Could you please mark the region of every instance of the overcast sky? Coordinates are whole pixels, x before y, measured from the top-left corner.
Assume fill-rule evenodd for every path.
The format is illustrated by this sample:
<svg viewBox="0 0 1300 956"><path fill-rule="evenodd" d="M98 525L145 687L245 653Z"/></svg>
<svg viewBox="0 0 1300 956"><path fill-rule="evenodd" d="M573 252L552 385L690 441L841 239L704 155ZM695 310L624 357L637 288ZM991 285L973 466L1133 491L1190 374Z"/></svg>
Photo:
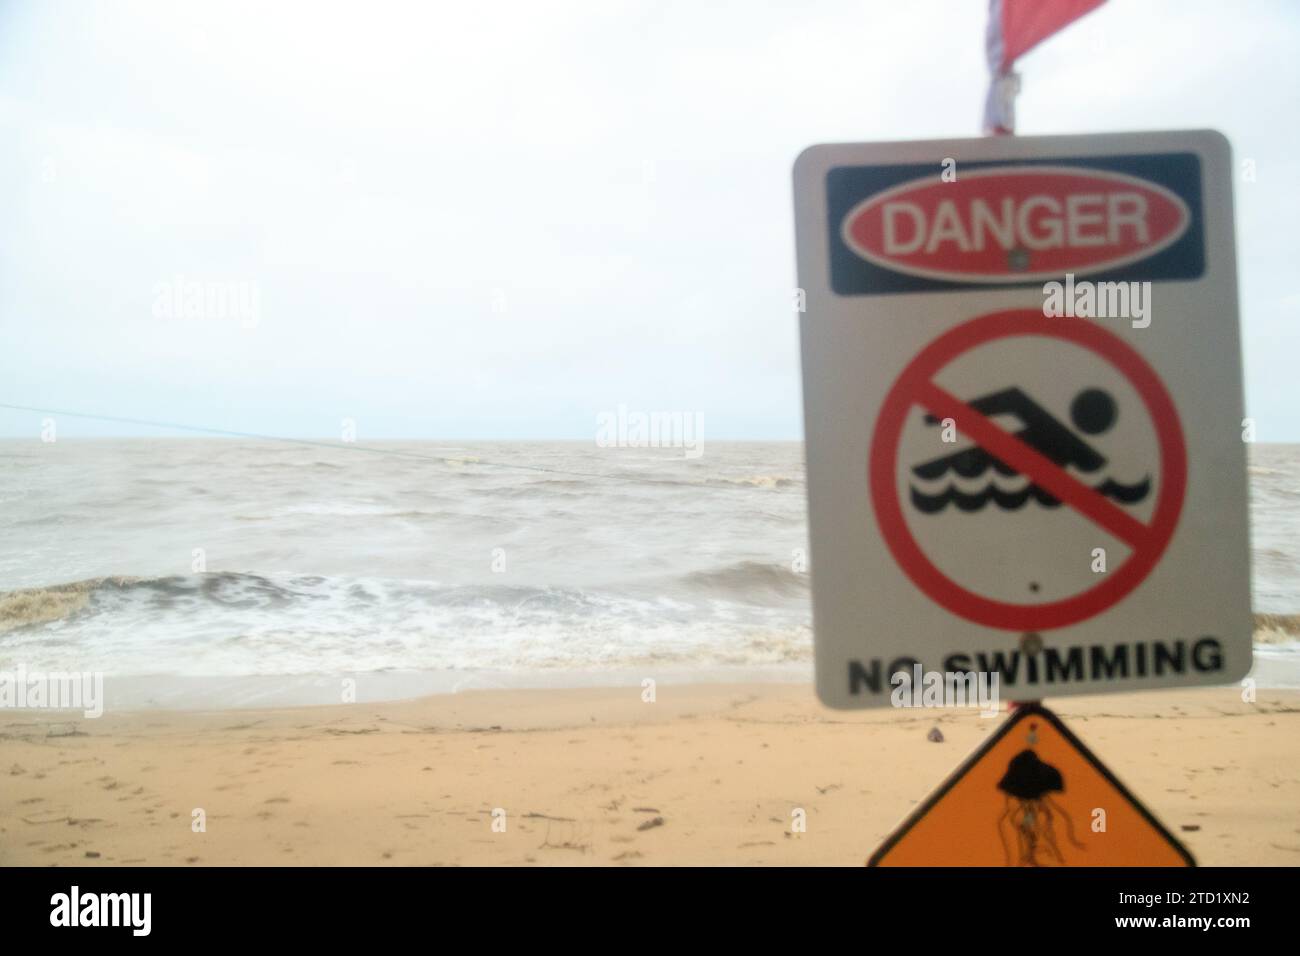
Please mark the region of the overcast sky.
<svg viewBox="0 0 1300 956"><path fill-rule="evenodd" d="M790 169L800 149L816 142L976 135L985 87L983 1L692 2L243 4L224 3L5 3L0 20L0 401L280 435L338 437L342 417L355 418L358 438L594 438L596 415L624 403L633 409L698 412L708 438L801 438ZM1300 4L1113 0L1021 61L1020 131L1024 134L1191 127L1218 127L1257 168L1257 182L1236 185L1249 410L1263 440L1300 440L1300 300L1295 229L1300 219ZM256 293L253 319L165 317L167 293L176 277ZM59 436L160 432L59 418ZM34 435L42 415L0 411L0 435Z"/></svg>

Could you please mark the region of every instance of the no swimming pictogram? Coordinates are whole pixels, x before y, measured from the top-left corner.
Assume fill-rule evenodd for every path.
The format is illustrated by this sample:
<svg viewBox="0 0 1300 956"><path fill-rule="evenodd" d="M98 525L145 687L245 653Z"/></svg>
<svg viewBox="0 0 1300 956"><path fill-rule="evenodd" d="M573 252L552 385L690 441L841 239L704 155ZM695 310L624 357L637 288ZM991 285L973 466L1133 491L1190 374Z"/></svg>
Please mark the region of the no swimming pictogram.
<svg viewBox="0 0 1300 956"><path fill-rule="evenodd" d="M900 567L927 596L957 616L991 627L1022 631L1064 627L1098 615L1129 595L1156 568L1179 522L1187 480L1187 452L1179 418L1167 389L1147 361L1116 335L1087 320L1046 318L1039 310L1020 309L990 313L954 327L929 344L907 364L883 401L870 445L869 480L871 502L884 540ZM975 510L991 498L1001 509L1018 509L1033 499L1046 506L1068 508L1130 548L1128 559L1098 582L1067 596L1020 604L963 586L936 564L916 538L905 517L898 479L900 441L906 420L916 406L925 411L929 422L951 419L974 447L915 467L917 475L938 475L948 467L959 473L976 473L990 466L1003 474L1022 474L1028 483L1018 495L1000 495L991 484L983 497L959 497L955 491L933 499L912 493L911 505L922 511L939 509L955 496L958 510ZM1040 407L1015 383L992 381L983 395L964 400L936 383L936 376L954 361L982 346L1020 337L1035 337L1080 347L1109 365L1132 387L1150 419L1158 448L1160 478L1150 518L1143 522L1123 506L1146 497L1148 483L1090 485L1067 470L1093 471L1105 458ZM1106 430L1116 415L1114 401L1103 389L1081 388L1070 409L1074 426L1087 435ZM1013 413L1025 427L1015 432L1005 430L992 420L999 413Z"/></svg>

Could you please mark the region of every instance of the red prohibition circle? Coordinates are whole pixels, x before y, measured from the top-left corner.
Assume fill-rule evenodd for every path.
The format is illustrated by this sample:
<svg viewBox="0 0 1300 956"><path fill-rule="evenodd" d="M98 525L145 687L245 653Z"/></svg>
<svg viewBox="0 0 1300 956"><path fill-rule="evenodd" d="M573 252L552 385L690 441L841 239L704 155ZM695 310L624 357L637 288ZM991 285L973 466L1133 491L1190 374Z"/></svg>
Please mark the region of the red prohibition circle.
<svg viewBox="0 0 1300 956"><path fill-rule="evenodd" d="M1177 526L1186 490L1187 456L1183 433L1173 400L1153 368L1130 346L1114 334L1084 319L1047 318L1038 310L1017 309L987 314L955 327L929 344L906 366L885 397L872 438L868 474L871 500L883 537L900 567L921 591L949 611L975 623L1008 630L1033 631L1062 627L1086 620L1117 604L1137 587L1157 565ZM1048 337L1082 346L1110 363L1135 387L1153 422L1158 439L1161 473L1156 503L1149 525L1123 515L1134 535L1128 560L1097 584L1073 596L1046 603L1018 604L996 600L970 591L946 576L925 554L906 523L897 489L898 450L907 413L924 396L931 397L938 391L932 381L937 373L966 351L995 340L1022 336ZM1032 459L1036 453L993 425L988 425Z"/></svg>

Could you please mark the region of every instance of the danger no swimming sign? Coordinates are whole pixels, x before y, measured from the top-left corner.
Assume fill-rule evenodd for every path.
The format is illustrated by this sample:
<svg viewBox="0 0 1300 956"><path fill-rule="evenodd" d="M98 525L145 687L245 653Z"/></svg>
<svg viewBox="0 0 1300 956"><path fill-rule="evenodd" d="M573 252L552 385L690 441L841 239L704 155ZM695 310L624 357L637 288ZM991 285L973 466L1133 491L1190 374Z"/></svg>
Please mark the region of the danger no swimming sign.
<svg viewBox="0 0 1300 956"><path fill-rule="evenodd" d="M1244 677L1252 661L1245 447L1229 146L1217 132L1056 136L812 146L795 163L795 188L817 684L822 701L841 708L888 704L896 672L996 673L1001 696L1012 699L1225 683Z"/></svg>

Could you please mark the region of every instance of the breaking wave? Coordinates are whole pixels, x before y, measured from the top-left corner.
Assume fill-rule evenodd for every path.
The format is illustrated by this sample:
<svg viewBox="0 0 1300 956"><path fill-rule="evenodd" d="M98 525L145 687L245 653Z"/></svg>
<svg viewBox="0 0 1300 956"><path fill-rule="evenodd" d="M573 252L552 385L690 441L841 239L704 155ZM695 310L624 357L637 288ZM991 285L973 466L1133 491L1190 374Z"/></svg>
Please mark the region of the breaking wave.
<svg viewBox="0 0 1300 956"><path fill-rule="evenodd" d="M1258 644L1275 644L1288 643L1300 640L1300 614L1255 613L1254 618L1254 639Z"/></svg>
<svg viewBox="0 0 1300 956"><path fill-rule="evenodd" d="M92 592L102 587L125 587L136 583L138 579L119 577L101 577L47 587L16 590L0 594L0 634L17 627L59 620L85 607Z"/></svg>
<svg viewBox="0 0 1300 956"><path fill-rule="evenodd" d="M763 666L811 659L811 638L805 601L779 599L803 591L800 577L777 566L743 562L738 565L682 575L671 586L656 580L609 590L506 584L446 585L427 581L221 572L148 578L101 578L0 594L0 664L17 661L50 669L100 670L110 674L167 674L213 676L353 673L393 670L447 670L542 671L552 669L621 669L654 663L687 666Z"/></svg>
<svg viewBox="0 0 1300 956"><path fill-rule="evenodd" d="M682 581L688 588L714 596L759 596L766 593L785 595L796 595L808 591L808 575L795 572L788 566L748 561L744 561L718 568L691 572L682 577Z"/></svg>

